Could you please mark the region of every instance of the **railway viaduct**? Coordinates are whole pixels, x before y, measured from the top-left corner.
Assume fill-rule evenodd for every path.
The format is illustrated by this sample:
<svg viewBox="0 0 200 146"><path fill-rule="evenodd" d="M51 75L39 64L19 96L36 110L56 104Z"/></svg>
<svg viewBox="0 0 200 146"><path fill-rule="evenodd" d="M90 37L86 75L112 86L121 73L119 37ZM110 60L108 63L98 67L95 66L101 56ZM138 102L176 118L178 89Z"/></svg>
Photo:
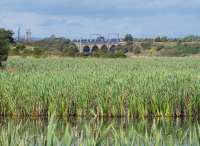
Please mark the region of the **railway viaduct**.
<svg viewBox="0 0 200 146"><path fill-rule="evenodd" d="M119 45L125 43L120 39L113 39L115 38L110 39L106 39L103 37L97 37L97 39L87 39L73 40L73 42L77 45L80 52L83 53L91 53L95 51L102 50L104 52L112 51L113 52L115 51L115 47Z"/></svg>

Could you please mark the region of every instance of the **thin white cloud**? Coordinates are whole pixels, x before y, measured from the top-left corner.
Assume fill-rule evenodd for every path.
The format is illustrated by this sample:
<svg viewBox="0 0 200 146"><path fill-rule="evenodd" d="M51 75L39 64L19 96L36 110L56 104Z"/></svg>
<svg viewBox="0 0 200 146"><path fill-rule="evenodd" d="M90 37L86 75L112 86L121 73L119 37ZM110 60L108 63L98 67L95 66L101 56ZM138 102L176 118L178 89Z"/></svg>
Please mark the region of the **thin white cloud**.
<svg viewBox="0 0 200 146"><path fill-rule="evenodd" d="M25 29L31 28L34 36L48 36L53 33L57 35L71 37L86 36L92 33L101 33L105 34L109 32L119 32L122 36L126 33L132 33L137 36L144 36L163 35L174 36L190 34L200 34L200 15L198 12L198 7L200 10L200 0L192 0L188 1L184 0L109 0L103 0L99 1L93 0L42 0L1 0L0 3L1 8L0 11L0 27L4 27L12 29L16 31L19 26Z"/></svg>

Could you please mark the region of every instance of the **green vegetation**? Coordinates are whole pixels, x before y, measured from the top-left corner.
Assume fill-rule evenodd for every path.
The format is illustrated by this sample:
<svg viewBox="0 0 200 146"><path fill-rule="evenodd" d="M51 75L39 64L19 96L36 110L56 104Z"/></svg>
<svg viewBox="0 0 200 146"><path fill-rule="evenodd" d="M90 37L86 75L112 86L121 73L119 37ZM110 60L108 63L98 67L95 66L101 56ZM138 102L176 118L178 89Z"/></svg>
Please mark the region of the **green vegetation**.
<svg viewBox="0 0 200 146"><path fill-rule="evenodd" d="M19 56L26 56L41 57L50 55L65 56L78 56L78 52L79 52L78 48L68 39L62 38L57 38L52 36L52 37L42 40L30 43L18 43L15 45L13 47L10 51L9 54L12 56L16 55Z"/></svg>
<svg viewBox="0 0 200 146"><path fill-rule="evenodd" d="M35 47L39 47L39 48L43 49L43 51L49 52L51 54L57 54L65 56L75 56L77 55L79 51L76 45L69 40L70 39L61 38L57 38L54 36L50 36L52 37L48 38L38 41L32 43L31 45Z"/></svg>
<svg viewBox="0 0 200 146"><path fill-rule="evenodd" d="M132 35L130 34L126 34L124 38L124 41L128 43L131 42L133 42L134 39Z"/></svg>
<svg viewBox="0 0 200 146"><path fill-rule="evenodd" d="M123 39L124 42L116 46L113 46L109 52L107 48L101 49L97 48L91 53L88 52L80 53L77 46L69 39L64 38L60 38L53 36L38 41L20 43L19 42L11 48L8 55L26 56L43 57L55 55L57 56L86 57L119 58L123 58L130 55L151 56L163 56L168 57L181 56L185 56L200 55L200 40L198 36L188 36L184 38L178 38L172 39L165 37L147 38L142 39L138 38L134 38L131 34L127 34Z"/></svg>
<svg viewBox="0 0 200 146"><path fill-rule="evenodd" d="M168 41L167 37L156 37L155 40L155 42L167 42Z"/></svg>
<svg viewBox="0 0 200 146"><path fill-rule="evenodd" d="M129 34L127 34L124 39L124 41L127 43L120 47L121 49L133 54L137 55L154 56L165 56L169 57L180 56L184 56L199 55L200 53L200 37L196 36L188 36L184 38L168 39L170 38L164 37L156 37L155 39L149 38L144 39L134 38Z"/></svg>
<svg viewBox="0 0 200 146"><path fill-rule="evenodd" d="M91 56L94 57L100 58L98 57L105 58L126 58L126 56L124 52L122 52L124 51L119 49L118 51L116 48L115 52L110 52L96 51L92 52ZM89 56L90 54L83 55L85 54L80 54L80 56Z"/></svg>
<svg viewBox="0 0 200 146"><path fill-rule="evenodd" d="M200 58L154 58L120 59L80 59L82 58L72 59L9 59L6 70L0 72L0 115L23 116L35 116L50 115L55 112L56 115L67 116L106 116L110 117L123 116L129 117L162 116L199 116L200 104Z"/></svg>
<svg viewBox="0 0 200 146"><path fill-rule="evenodd" d="M0 67L4 67L3 66L2 62L7 60L8 56L8 52L10 48L10 43L13 43L13 39L12 37L13 33L10 31L4 29L0 29Z"/></svg>
<svg viewBox="0 0 200 146"><path fill-rule="evenodd" d="M25 49L26 49L26 46L23 44L17 44L15 48L11 51L13 51L13 54L18 55L19 55L23 54Z"/></svg>
<svg viewBox="0 0 200 146"><path fill-rule="evenodd" d="M200 36L190 35L191 36L187 36L182 39L183 42L194 42L192 41L196 42L199 42L200 40Z"/></svg>
<svg viewBox="0 0 200 146"><path fill-rule="evenodd" d="M166 46L168 47L163 46L160 50L160 51L163 57L164 56L185 56L197 54L200 54L200 44L176 44L178 45L170 46Z"/></svg>
<svg viewBox="0 0 200 146"><path fill-rule="evenodd" d="M116 119L106 124L102 119L93 119L85 121L76 121L74 118L73 122L63 122L63 123L59 120L52 117L46 121L36 120L32 121L28 120L19 120L19 122L13 121L6 122L2 122L0 133L0 146L42 146L65 146L74 145L95 146L99 145L100 146L110 145L121 146L133 146L131 145L140 146L144 145L147 146L181 146L185 145L196 146L200 144L199 141L200 125L196 122L194 123L183 120L178 119L174 120L169 119L169 120L164 119L144 120L146 119L126 122L121 122L116 120Z"/></svg>

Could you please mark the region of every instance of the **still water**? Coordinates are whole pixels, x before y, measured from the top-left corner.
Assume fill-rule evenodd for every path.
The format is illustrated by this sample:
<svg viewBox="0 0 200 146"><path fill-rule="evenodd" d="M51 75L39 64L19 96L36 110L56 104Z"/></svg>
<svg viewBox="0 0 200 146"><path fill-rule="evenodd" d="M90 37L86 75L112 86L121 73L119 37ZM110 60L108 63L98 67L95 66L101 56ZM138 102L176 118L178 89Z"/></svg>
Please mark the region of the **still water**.
<svg viewBox="0 0 200 146"><path fill-rule="evenodd" d="M106 118L102 119L70 118L57 118L52 120L45 118L1 118L0 123L0 145L7 145L6 142L10 140L10 145L29 145L35 146L44 145L101 145L123 145L154 146L172 146L170 145L179 146L189 146L191 145L198 146L200 141L200 127L197 120L185 118L185 119L162 118L150 119L132 119L118 118L110 119Z"/></svg>

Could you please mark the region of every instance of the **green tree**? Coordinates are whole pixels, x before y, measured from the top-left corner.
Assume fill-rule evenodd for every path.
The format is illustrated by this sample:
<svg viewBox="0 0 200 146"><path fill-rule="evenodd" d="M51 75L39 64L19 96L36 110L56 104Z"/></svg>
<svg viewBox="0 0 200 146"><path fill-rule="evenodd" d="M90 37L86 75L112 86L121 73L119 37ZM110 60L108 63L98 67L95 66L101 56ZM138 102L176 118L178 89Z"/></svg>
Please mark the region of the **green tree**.
<svg viewBox="0 0 200 146"><path fill-rule="evenodd" d="M133 42L133 36L130 34L126 34L124 40L124 41L128 43Z"/></svg>
<svg viewBox="0 0 200 146"><path fill-rule="evenodd" d="M126 43L125 47L124 45L125 49L126 50L130 52L134 51L133 50L133 40L134 40L132 35L130 34L126 34L124 40Z"/></svg>
<svg viewBox="0 0 200 146"><path fill-rule="evenodd" d="M0 67L3 67L2 63L7 60L8 56L8 52L10 48L10 43L13 43L14 41L14 40L12 36L13 35L12 31L7 30L3 29L0 29Z"/></svg>
<svg viewBox="0 0 200 146"><path fill-rule="evenodd" d="M155 42L161 42L161 38L160 37L156 37L155 40Z"/></svg>
<svg viewBox="0 0 200 146"><path fill-rule="evenodd" d="M155 38L155 42L167 42L168 40L169 39L165 36L163 37L157 37Z"/></svg>
<svg viewBox="0 0 200 146"><path fill-rule="evenodd" d="M169 39L165 36L161 38L162 42L167 42L168 40Z"/></svg>

